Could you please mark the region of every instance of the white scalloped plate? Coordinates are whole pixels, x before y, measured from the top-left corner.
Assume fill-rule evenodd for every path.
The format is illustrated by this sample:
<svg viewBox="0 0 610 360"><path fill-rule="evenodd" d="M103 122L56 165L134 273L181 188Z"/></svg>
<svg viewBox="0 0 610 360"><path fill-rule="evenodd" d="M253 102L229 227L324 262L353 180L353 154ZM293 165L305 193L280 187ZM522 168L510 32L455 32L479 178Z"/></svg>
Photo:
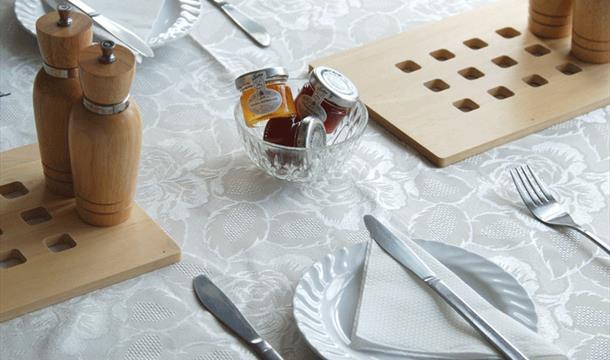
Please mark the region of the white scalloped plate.
<svg viewBox="0 0 610 360"><path fill-rule="evenodd" d="M360 243L347 248L342 248L317 262L306 272L298 283L293 301L294 305L294 314L298 327L308 343L319 355L328 360L343 359L392 360L405 358L390 354L359 351L350 348L350 336L358 298L367 243ZM431 241L417 240L417 243L455 273L465 282L498 309L535 331L537 327L537 317L534 305L524 288L519 284L515 278L493 263L480 256L457 247Z"/></svg>
<svg viewBox="0 0 610 360"><path fill-rule="evenodd" d="M169 42L180 38L187 35L191 30L199 18L202 4L201 0L166 0L160 13L152 28L151 35L147 41L150 46L154 48L162 46ZM18 20L25 29L33 35L36 36L35 24L37 19L50 9L39 0L15 0L14 7L14 11ZM96 35L107 34L97 27L93 30Z"/></svg>

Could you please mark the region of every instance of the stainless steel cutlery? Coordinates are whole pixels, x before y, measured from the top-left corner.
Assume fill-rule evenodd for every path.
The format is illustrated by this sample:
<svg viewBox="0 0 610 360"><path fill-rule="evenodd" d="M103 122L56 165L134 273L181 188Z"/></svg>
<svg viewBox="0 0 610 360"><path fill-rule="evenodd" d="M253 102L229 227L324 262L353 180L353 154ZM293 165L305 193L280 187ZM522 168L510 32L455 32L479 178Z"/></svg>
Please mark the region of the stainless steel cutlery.
<svg viewBox="0 0 610 360"><path fill-rule="evenodd" d="M193 281L193 286L196 294L199 300L206 309L228 328L244 341L264 360L283 360L278 352L274 350L268 342L262 339L252 326L227 296L205 275L199 275Z"/></svg>
<svg viewBox="0 0 610 360"><path fill-rule="evenodd" d="M224 12L228 17L252 39L261 46L266 47L271 44L271 40L270 36L265 28L254 20L247 16L234 6L223 0L208 0L218 8Z"/></svg>
<svg viewBox="0 0 610 360"><path fill-rule="evenodd" d="M535 174L530 167L527 165L510 170L510 174L521 198L532 215L540 221L548 225L568 227L577 231L584 235L592 241L610 256L610 247L600 238L576 223L563 206L559 203L540 179Z"/></svg>
<svg viewBox="0 0 610 360"><path fill-rule="evenodd" d="M500 334L492 325L487 322L469 305L457 294L442 281L417 255L406 243L397 238L394 234L375 218L370 215L365 215L364 221L372 239L376 241L387 253L405 268L414 274L431 288L499 351L510 360L525 360L528 358L522 353L507 339Z"/></svg>
<svg viewBox="0 0 610 360"><path fill-rule="evenodd" d="M101 14L81 0L66 0L71 4L91 18L94 23L134 51L146 57L154 57L154 52L146 42L130 30ZM57 0L46 0L49 5L55 9L61 1Z"/></svg>

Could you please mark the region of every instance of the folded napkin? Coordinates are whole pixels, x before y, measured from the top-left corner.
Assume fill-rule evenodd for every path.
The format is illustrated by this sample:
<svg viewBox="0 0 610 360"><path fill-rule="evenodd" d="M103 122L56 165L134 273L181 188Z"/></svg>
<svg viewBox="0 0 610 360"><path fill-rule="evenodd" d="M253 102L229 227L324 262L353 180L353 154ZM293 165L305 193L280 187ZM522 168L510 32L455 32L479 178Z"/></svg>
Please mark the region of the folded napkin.
<svg viewBox="0 0 610 360"><path fill-rule="evenodd" d="M414 275L399 264L374 242L370 241L367 252L359 302L353 327L351 347L360 350L379 351L416 358L453 359L495 359L500 358L492 347L464 320L431 289ZM403 237L425 263L484 318L519 349L531 359L567 359L558 348L537 334L495 308L453 273L413 241Z"/></svg>
<svg viewBox="0 0 610 360"><path fill-rule="evenodd" d="M143 39L147 40L151 34L153 26L163 6L165 0L115 0L111 1L107 0L87 0L86 3L100 13L122 25L135 33Z"/></svg>

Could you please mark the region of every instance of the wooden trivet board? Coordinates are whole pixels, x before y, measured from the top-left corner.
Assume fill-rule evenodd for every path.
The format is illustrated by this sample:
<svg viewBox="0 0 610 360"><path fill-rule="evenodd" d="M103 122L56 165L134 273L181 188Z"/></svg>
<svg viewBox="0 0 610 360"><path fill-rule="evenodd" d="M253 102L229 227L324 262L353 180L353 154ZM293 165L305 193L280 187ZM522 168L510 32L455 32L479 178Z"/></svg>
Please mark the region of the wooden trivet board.
<svg viewBox="0 0 610 360"><path fill-rule="evenodd" d="M481 8L312 62L311 66L326 65L337 69L350 77L357 86L373 118L400 139L412 146L438 166L445 166L497 146L610 103L610 64L597 65L580 62L570 55L570 38L550 41L538 38L527 30L528 10L527 0L504 0Z"/></svg>
<svg viewBox="0 0 610 360"><path fill-rule="evenodd" d="M39 156L38 147L34 144L0 153L0 321L4 321L26 313L111 284L125 280L178 261L180 257L180 249L166 233L135 204L130 220L117 226L105 228L95 227L83 223L78 217L74 208L74 199L60 197L46 192Z"/></svg>

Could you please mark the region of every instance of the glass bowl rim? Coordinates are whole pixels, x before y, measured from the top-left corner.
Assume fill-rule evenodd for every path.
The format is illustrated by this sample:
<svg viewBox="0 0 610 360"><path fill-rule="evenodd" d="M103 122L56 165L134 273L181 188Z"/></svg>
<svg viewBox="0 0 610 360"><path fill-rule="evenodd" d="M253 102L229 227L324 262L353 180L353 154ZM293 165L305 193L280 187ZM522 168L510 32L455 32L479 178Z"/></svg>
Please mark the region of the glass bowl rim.
<svg viewBox="0 0 610 360"><path fill-rule="evenodd" d="M364 103L359 99L354 107L361 107L365 118L362 125L360 127L351 137L341 142L317 148L310 148L292 147L268 142L252 134L248 129L243 118L240 101L238 101L234 107L233 115L234 119L237 124L245 134L245 135L259 143L264 143L266 146L279 149L299 152L316 151L324 151L348 145L356 141L362 136L368 125L369 117L368 109Z"/></svg>

